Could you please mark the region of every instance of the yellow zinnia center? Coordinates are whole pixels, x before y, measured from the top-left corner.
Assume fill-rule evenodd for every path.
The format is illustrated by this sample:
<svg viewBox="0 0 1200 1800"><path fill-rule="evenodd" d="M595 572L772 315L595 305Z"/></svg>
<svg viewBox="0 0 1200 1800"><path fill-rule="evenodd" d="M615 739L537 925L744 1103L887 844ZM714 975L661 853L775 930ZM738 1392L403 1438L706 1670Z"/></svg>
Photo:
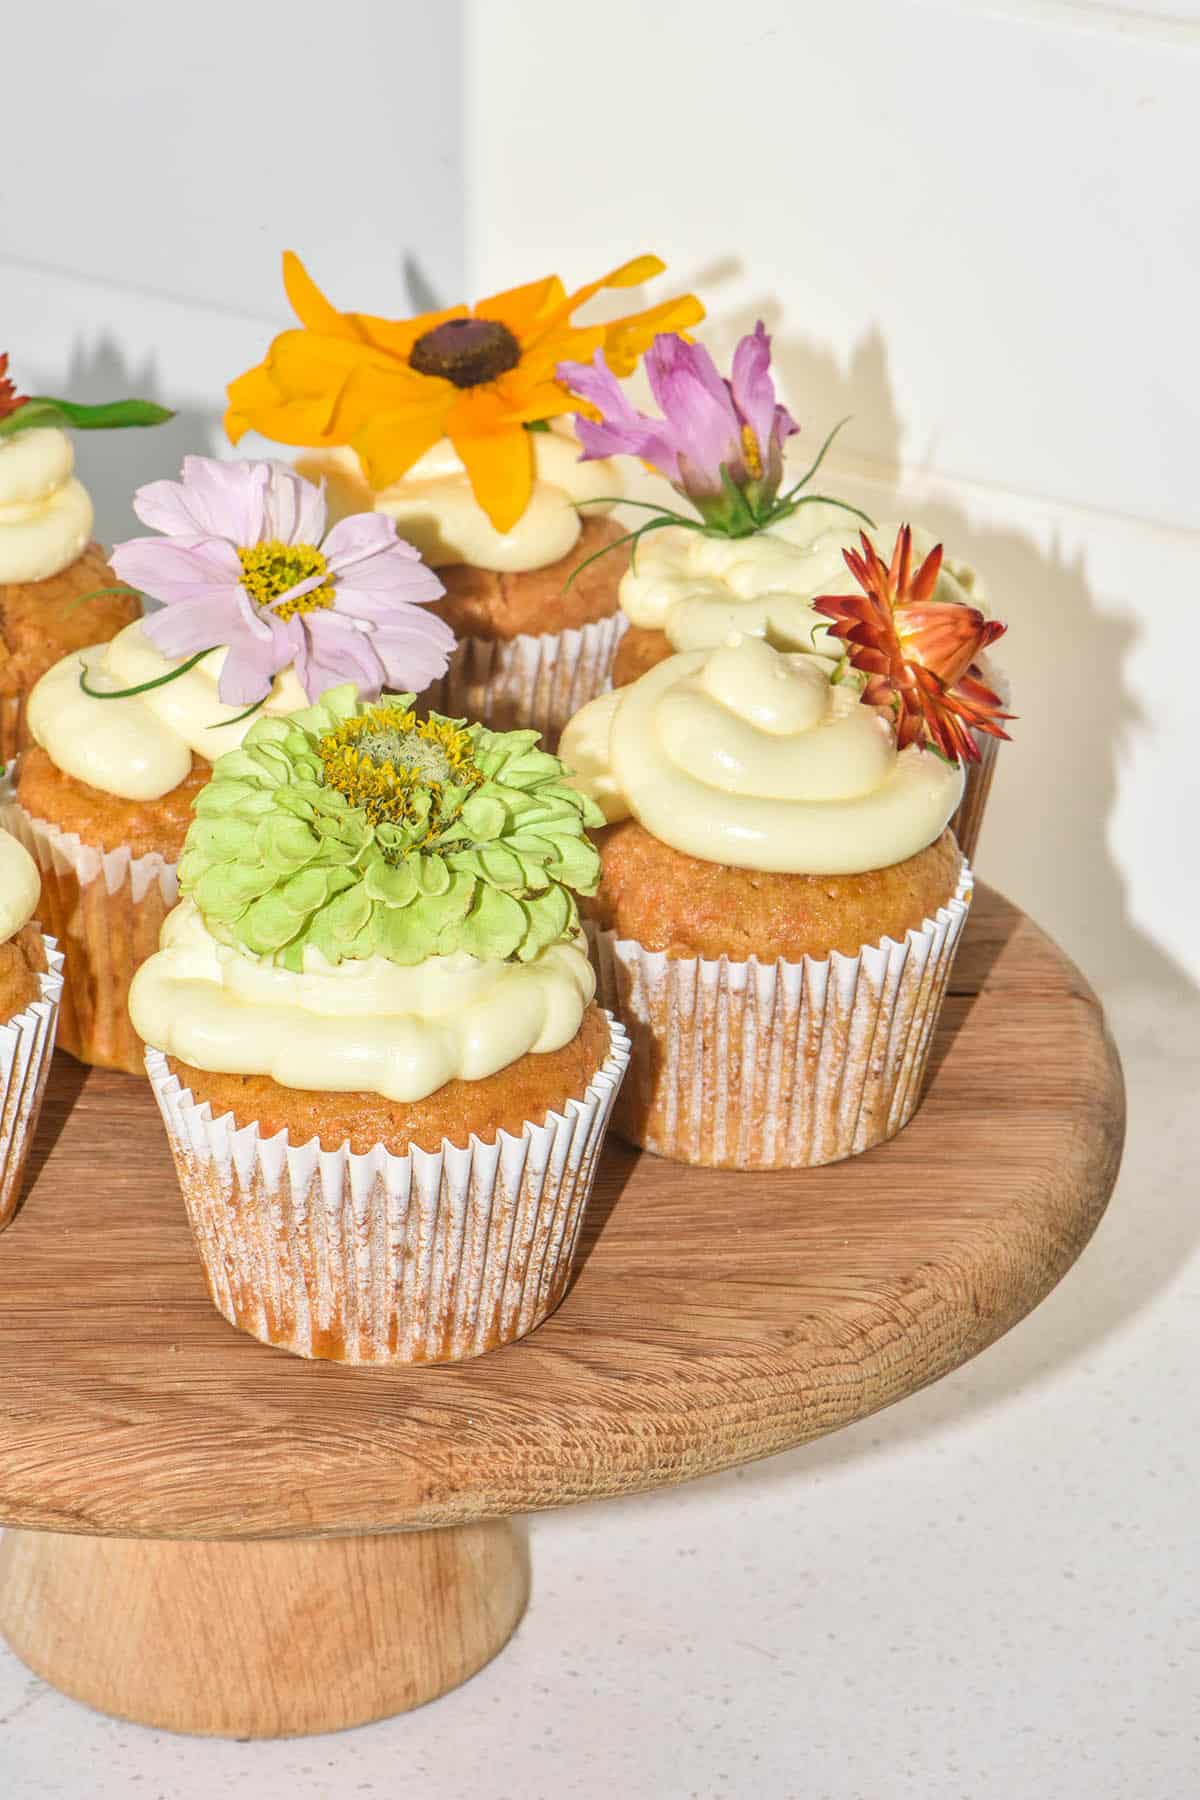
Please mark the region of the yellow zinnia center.
<svg viewBox="0 0 1200 1800"><path fill-rule="evenodd" d="M373 826L385 821L410 825L422 822L423 813L428 828L421 843L436 835L440 825L440 799L443 785L474 786L484 778L472 759L472 736L449 720L419 720L412 710L382 703L347 720L319 740L318 751L324 764L326 781L355 805L363 808Z"/></svg>
<svg viewBox="0 0 1200 1800"><path fill-rule="evenodd" d="M320 550L311 545L288 545L276 539L248 547L239 548L237 553L243 570L241 584L256 606L270 608L279 619L335 605L333 582L325 582L304 594L278 605L273 604L280 596L299 584L314 577L325 577L328 570L327 560Z"/></svg>
<svg viewBox="0 0 1200 1800"><path fill-rule="evenodd" d="M743 424L741 433L743 452L748 474L752 480L760 480L763 474L763 464L760 448L755 434L749 424Z"/></svg>

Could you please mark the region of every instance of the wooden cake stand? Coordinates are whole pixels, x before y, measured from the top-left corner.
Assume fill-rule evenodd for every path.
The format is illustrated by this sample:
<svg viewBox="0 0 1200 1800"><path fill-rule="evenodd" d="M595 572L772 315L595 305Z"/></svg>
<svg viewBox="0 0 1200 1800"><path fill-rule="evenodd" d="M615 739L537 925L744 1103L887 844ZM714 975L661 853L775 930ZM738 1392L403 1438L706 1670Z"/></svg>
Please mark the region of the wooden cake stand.
<svg viewBox="0 0 1200 1800"><path fill-rule="evenodd" d="M915 1121L891 1145L821 1171L751 1176L686 1169L612 1145L606 1152L575 1282L559 1312L527 1341L460 1366L362 1370L293 1359L232 1330L209 1304L149 1086L56 1057L24 1210L0 1243L0 1520L0 1628L19 1657L56 1687L105 1711L168 1729L245 1737L327 1731L410 1709L463 1681L502 1648L522 1615L530 1585L524 1536L508 1516L668 1484L764 1456L849 1424L946 1374L1008 1330L1052 1288L1088 1240L1115 1181L1123 1130L1122 1078L1096 999L1068 961L1017 909L981 887L935 1047L927 1098Z"/></svg>

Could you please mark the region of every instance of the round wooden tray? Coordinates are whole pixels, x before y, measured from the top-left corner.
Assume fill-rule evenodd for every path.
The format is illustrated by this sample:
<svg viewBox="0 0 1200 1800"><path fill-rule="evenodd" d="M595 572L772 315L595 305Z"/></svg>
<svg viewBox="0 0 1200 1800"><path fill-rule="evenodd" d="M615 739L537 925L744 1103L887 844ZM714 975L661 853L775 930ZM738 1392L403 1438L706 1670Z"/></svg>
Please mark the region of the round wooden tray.
<svg viewBox="0 0 1200 1800"><path fill-rule="evenodd" d="M261 1735L329 1728L404 1709L454 1685L496 1651L518 1621L528 1587L523 1542L505 1516L670 1483L768 1454L848 1424L930 1382L981 1350L1036 1305L1075 1259L1097 1222L1115 1179L1124 1127L1120 1070L1095 997L1073 966L1019 910L980 886L935 1044L926 1101L894 1143L826 1170L751 1176L687 1169L610 1144L604 1155L575 1280L559 1312L528 1340L465 1365L385 1370L306 1363L239 1335L210 1306L149 1087L56 1056L22 1214L0 1241L0 1520L13 1527L0 1546L0 1627L21 1656L60 1687L108 1710L170 1728Z"/></svg>

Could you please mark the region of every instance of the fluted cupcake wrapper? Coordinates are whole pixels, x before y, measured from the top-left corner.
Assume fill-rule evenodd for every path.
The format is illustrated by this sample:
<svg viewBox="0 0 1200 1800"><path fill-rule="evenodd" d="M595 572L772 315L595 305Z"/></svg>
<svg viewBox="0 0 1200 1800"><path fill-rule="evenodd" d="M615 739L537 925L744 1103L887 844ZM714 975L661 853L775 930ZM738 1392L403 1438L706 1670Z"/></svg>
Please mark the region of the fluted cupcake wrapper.
<svg viewBox="0 0 1200 1800"><path fill-rule="evenodd" d="M14 695L0 696L0 764L10 765L22 749L27 747L29 740L25 719L27 693L21 692Z"/></svg>
<svg viewBox="0 0 1200 1800"><path fill-rule="evenodd" d="M614 1112L614 1130L635 1144L677 1161L745 1170L812 1167L854 1155L893 1136L909 1120L919 1100L928 1049L971 897L973 878L965 863L954 897L919 928L851 955L772 962L673 958L606 931L590 932L600 1002L624 1020L633 1040L630 1071Z"/></svg>
<svg viewBox="0 0 1200 1800"><path fill-rule="evenodd" d="M446 675L428 689L421 699L428 708L448 716L480 721L495 730L533 728L542 733L544 747L553 751L568 720L588 701L609 688L619 640L629 624L623 612L614 616L553 634L521 635L510 640L462 639L455 649Z"/></svg>
<svg viewBox="0 0 1200 1800"><path fill-rule="evenodd" d="M950 825L962 853L969 861L973 860L994 775L1000 741L988 734L974 733L975 740L980 752L980 762L967 765L963 797Z"/></svg>
<svg viewBox="0 0 1200 1800"><path fill-rule="evenodd" d="M494 1141L395 1155L379 1144L367 1153L321 1149L318 1139L292 1147L286 1130L264 1140L256 1123L237 1127L232 1113L214 1118L210 1104L196 1102L156 1050L146 1051L146 1065L163 1118L213 1303L229 1322L263 1341L300 1355L368 1365L465 1360L527 1335L555 1309L565 1292L580 1225L612 1107L629 1059L629 1040L620 1025L610 1020L610 1052L583 1094L516 1136L501 1131Z"/></svg>
<svg viewBox="0 0 1200 1800"><path fill-rule="evenodd" d="M136 857L126 848L105 852L28 813L9 792L0 798L0 825L22 841L39 867L43 887L39 910L42 923L58 939L66 956L66 972L58 1034L59 1045L84 1062L141 1074L143 1046L128 1016L128 993L135 971L157 948L161 925L177 899L176 866L157 853Z"/></svg>
<svg viewBox="0 0 1200 1800"><path fill-rule="evenodd" d="M0 1232L14 1219L21 1199L24 1166L40 1110L51 1061L63 985L63 958L52 936L42 935L49 971L38 976L40 997L0 1026Z"/></svg>

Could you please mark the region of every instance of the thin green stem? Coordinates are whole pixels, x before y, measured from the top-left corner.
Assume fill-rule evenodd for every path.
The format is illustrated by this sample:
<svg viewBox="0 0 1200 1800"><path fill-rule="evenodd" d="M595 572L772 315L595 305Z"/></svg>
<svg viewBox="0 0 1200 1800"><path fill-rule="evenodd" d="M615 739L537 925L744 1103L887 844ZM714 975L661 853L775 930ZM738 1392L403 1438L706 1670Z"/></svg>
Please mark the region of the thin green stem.
<svg viewBox="0 0 1200 1800"><path fill-rule="evenodd" d="M671 515L663 515L646 522L634 530L627 533L587 557L572 570L563 586L562 593L566 593L581 573L591 564L626 544L635 544L649 530L677 524L696 529L704 529L699 521L694 523Z"/></svg>
<svg viewBox="0 0 1200 1800"><path fill-rule="evenodd" d="M232 719L212 722L208 728L216 729L238 724L258 711L265 703L269 697L270 689L265 694Z"/></svg>
<svg viewBox="0 0 1200 1800"><path fill-rule="evenodd" d="M780 503L765 522L769 524L789 516L805 504L823 504L851 513L873 529L877 528L876 521L864 511L833 497L815 494L801 496L786 503Z"/></svg>
<svg viewBox="0 0 1200 1800"><path fill-rule="evenodd" d="M82 691L90 697L105 700L132 697L168 684L188 672L219 646L210 646L165 674L138 685L120 690L96 690L88 685L86 664L82 666L80 672L80 686Z"/></svg>
<svg viewBox="0 0 1200 1800"><path fill-rule="evenodd" d="M779 504L785 504L804 487L820 467L828 450L836 436L850 420L850 414L836 424L827 435L815 459L808 469L780 499Z"/></svg>

